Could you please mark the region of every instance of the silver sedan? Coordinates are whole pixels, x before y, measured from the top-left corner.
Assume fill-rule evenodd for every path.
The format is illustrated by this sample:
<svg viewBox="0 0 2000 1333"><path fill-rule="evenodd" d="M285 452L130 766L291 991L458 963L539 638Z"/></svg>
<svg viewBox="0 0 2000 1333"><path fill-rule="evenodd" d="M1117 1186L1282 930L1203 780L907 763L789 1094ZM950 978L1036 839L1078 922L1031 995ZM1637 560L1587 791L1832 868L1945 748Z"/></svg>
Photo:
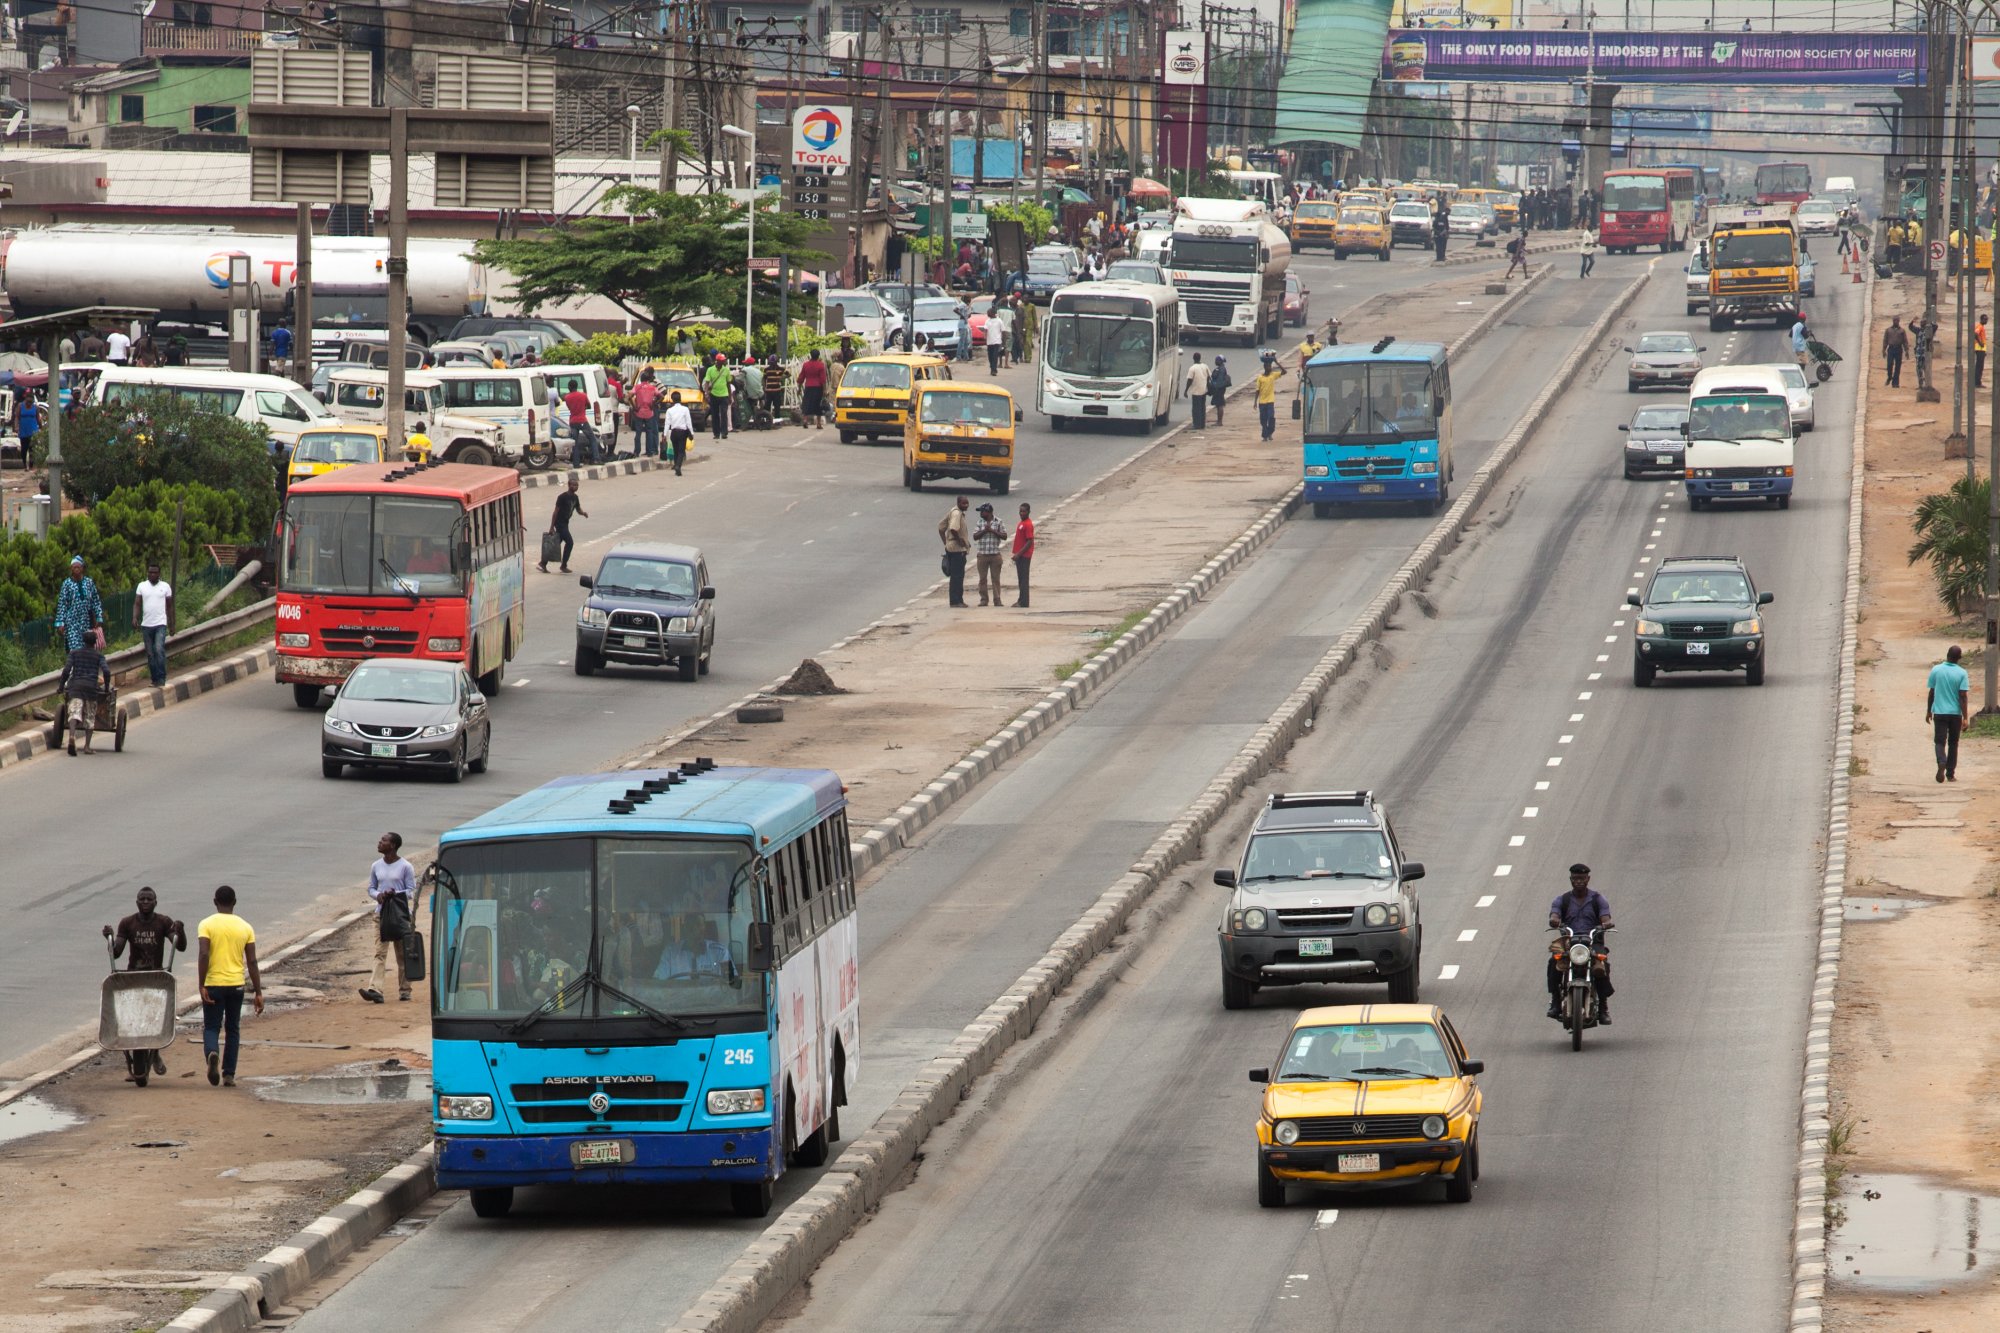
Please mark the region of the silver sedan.
<svg viewBox="0 0 2000 1333"><path fill-rule="evenodd" d="M416 770L442 773L450 782L460 782L466 772L483 773L488 765L491 738L488 703L461 662L371 657L358 665L342 684L322 722L322 776L339 779L346 767Z"/></svg>

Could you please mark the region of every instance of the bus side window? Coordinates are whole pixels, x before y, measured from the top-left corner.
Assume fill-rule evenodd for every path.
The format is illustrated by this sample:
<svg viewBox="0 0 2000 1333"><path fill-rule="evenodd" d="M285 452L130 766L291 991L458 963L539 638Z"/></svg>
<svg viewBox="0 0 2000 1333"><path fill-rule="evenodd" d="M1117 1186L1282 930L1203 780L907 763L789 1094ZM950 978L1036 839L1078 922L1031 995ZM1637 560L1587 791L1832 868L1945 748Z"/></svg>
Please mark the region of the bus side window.
<svg viewBox="0 0 2000 1333"><path fill-rule="evenodd" d="M778 928L774 931L776 948L780 958L790 955L794 948L792 878L785 854L788 849L782 849L768 859L772 884L774 917Z"/></svg>
<svg viewBox="0 0 2000 1333"><path fill-rule="evenodd" d="M809 830L796 844L801 867L801 881L804 886L806 929L809 937L817 935L823 923L825 896L818 851L813 836L814 830Z"/></svg>

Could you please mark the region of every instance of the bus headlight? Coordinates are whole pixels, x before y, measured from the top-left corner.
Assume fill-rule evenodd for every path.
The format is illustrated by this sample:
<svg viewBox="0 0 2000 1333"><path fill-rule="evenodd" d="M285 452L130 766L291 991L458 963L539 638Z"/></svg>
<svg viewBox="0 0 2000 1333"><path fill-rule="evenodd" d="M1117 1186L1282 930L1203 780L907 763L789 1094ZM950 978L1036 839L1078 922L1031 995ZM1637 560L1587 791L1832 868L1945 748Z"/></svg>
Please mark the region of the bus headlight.
<svg viewBox="0 0 2000 1333"><path fill-rule="evenodd" d="M438 1118L442 1120L489 1120L493 1118L493 1098L483 1095L457 1095L439 1094L438 1099Z"/></svg>
<svg viewBox="0 0 2000 1333"><path fill-rule="evenodd" d="M434 653L455 653L463 650L463 639L456 637L432 637L427 639L426 644L427 651Z"/></svg>
<svg viewBox="0 0 2000 1333"><path fill-rule="evenodd" d="M708 1092L706 1102L707 1110L710 1115L736 1115L760 1113L765 1109L766 1089L760 1088L713 1090Z"/></svg>
<svg viewBox="0 0 2000 1333"><path fill-rule="evenodd" d="M278 637L279 647L301 649L309 647L310 641L310 635L306 633L281 633Z"/></svg>
<svg viewBox="0 0 2000 1333"><path fill-rule="evenodd" d="M1064 386L1062 382L1053 378L1044 378L1044 391L1053 394L1059 394L1063 392Z"/></svg>
<svg viewBox="0 0 2000 1333"><path fill-rule="evenodd" d="M586 606L579 609L578 616L578 623L583 626L601 629L608 627L609 619L609 612L603 609Z"/></svg>
<svg viewBox="0 0 2000 1333"><path fill-rule="evenodd" d="M1330 473L1326 465L1307 465L1304 470L1304 476L1311 478L1324 478Z"/></svg>
<svg viewBox="0 0 2000 1333"><path fill-rule="evenodd" d="M1437 462L1431 462L1415 462L1410 465L1410 471L1412 475L1435 475L1438 470Z"/></svg>

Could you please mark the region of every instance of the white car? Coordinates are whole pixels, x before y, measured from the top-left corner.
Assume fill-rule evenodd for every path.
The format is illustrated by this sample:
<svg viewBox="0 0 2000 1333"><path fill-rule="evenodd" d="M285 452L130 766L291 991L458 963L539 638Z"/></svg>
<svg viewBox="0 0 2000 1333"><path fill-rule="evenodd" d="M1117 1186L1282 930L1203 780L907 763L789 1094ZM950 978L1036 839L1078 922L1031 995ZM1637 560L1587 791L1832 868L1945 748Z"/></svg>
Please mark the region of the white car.
<svg viewBox="0 0 2000 1333"><path fill-rule="evenodd" d="M1834 235L1839 229L1840 206L1832 200L1823 198L1811 198L1799 204L1796 211L1796 222L1801 236Z"/></svg>
<svg viewBox="0 0 2000 1333"><path fill-rule="evenodd" d="M1710 305L1710 292L1709 281L1710 267L1705 243L1693 250L1685 267L1686 313L1692 315Z"/></svg>
<svg viewBox="0 0 2000 1333"><path fill-rule="evenodd" d="M842 314L843 331L851 333L870 346L892 351L902 344L906 318L900 309L870 290L828 291L823 298L824 307L829 311L838 308Z"/></svg>
<svg viewBox="0 0 2000 1333"><path fill-rule="evenodd" d="M1452 204L1448 217L1449 235L1479 238L1498 233L1497 213L1488 206L1468 202Z"/></svg>
<svg viewBox="0 0 2000 1333"><path fill-rule="evenodd" d="M1796 363L1775 363L1774 367L1781 377L1793 427L1801 433L1813 431L1815 424L1813 389L1805 374Z"/></svg>

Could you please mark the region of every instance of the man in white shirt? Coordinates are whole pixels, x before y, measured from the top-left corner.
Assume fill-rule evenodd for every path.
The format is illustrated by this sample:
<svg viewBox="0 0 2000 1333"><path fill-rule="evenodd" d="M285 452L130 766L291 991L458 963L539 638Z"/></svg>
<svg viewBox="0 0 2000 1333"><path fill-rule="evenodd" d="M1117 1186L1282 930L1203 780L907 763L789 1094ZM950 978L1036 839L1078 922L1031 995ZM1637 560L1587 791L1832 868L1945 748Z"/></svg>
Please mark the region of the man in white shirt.
<svg viewBox="0 0 2000 1333"><path fill-rule="evenodd" d="M413 916L418 888L413 865L401 855L402 837L392 830L377 840L379 859L370 865L367 889L378 924L378 940L370 983L358 992L366 1002L385 1003L383 992L392 955L401 1002L411 1000L411 983L406 970L403 942L414 929Z"/></svg>
<svg viewBox="0 0 2000 1333"><path fill-rule="evenodd" d="M131 344L130 336L121 329L115 329L106 336L107 358L112 364L124 364L128 361Z"/></svg>
<svg viewBox="0 0 2000 1333"><path fill-rule="evenodd" d="M136 586L133 607L133 624L140 629L146 652L151 683L156 688L163 686L166 680L166 641L175 623L173 586L161 579L159 563L148 562L147 578Z"/></svg>
<svg viewBox="0 0 2000 1333"><path fill-rule="evenodd" d="M1206 430L1206 413L1209 389L1209 367L1202 362L1200 352L1195 352L1186 378L1185 387L1192 405L1192 427L1196 430Z"/></svg>
<svg viewBox="0 0 2000 1333"><path fill-rule="evenodd" d="M996 375L1001 363L1005 341L1005 335L996 309L989 309L984 321L983 332L984 336L983 340L989 365L989 375Z"/></svg>
<svg viewBox="0 0 2000 1333"><path fill-rule="evenodd" d="M681 398L680 391L672 391L669 405L664 414L663 423L668 433L675 476L681 475L688 445L692 435L693 423L690 410Z"/></svg>

